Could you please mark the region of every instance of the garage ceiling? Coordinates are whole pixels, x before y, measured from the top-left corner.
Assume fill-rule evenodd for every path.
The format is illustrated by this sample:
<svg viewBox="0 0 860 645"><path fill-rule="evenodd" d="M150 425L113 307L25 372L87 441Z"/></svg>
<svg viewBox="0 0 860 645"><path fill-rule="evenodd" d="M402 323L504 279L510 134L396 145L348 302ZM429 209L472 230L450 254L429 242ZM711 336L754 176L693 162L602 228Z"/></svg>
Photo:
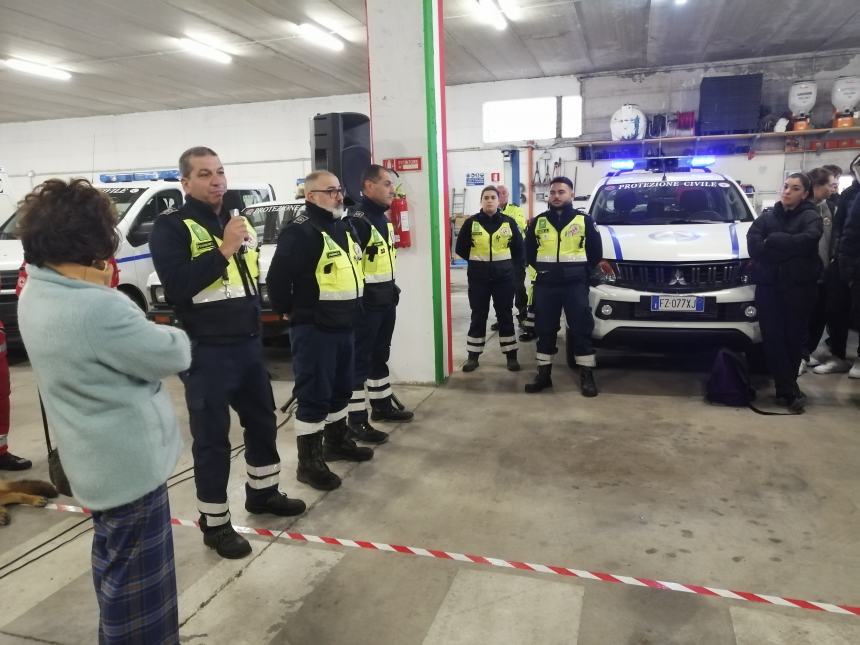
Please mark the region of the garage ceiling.
<svg viewBox="0 0 860 645"><path fill-rule="evenodd" d="M0 0L0 59L15 57L59 66L75 75L70 82L58 82L24 74L0 65L0 122L7 122L111 114L367 92L364 0L4 0ZM523 16L500 32L482 22L472 9L476 0L445 0L446 73L449 84L688 65L738 59L828 52L856 48L860 42L860 3L856 0L690 0L679 8L670 0L518 0ZM213 39L234 55L232 65L220 65L191 56L176 41L187 35ZM347 46L339 54L315 47L298 36L298 24L310 21L324 25L341 35Z"/></svg>

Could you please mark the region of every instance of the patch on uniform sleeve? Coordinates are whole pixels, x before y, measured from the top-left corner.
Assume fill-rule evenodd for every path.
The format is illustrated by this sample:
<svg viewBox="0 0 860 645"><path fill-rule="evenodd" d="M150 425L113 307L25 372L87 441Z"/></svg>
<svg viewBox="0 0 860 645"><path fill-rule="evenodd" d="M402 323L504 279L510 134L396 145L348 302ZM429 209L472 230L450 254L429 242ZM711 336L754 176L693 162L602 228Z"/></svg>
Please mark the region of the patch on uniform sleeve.
<svg viewBox="0 0 860 645"><path fill-rule="evenodd" d="M305 215L303 214L298 214L293 218L292 223L298 224L302 224L310 219Z"/></svg>

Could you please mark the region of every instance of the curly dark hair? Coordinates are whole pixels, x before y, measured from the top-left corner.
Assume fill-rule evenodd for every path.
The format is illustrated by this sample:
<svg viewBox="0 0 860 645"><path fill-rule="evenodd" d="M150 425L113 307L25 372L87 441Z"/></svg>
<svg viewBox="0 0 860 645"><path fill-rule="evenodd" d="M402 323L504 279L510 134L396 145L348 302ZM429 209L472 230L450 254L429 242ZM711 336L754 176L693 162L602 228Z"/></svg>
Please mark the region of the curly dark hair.
<svg viewBox="0 0 860 645"><path fill-rule="evenodd" d="M95 262L107 260L117 251L120 241L116 226L118 219L115 207L109 197L94 187L86 179L76 179L66 182L60 179L49 179L38 186L19 203L19 217L17 233L23 245L26 262L41 267L46 263L61 263L68 262L89 266Z"/></svg>

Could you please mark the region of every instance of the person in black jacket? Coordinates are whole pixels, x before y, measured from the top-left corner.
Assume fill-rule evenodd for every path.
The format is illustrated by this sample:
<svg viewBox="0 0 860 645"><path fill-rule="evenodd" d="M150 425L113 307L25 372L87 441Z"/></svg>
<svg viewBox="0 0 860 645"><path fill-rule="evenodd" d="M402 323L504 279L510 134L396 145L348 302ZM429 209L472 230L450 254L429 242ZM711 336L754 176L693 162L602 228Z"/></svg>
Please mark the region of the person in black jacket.
<svg viewBox="0 0 860 645"><path fill-rule="evenodd" d="M297 479L319 490L332 490L340 486L341 480L324 462L337 460L366 461L374 457L372 448L359 447L347 435L347 406L352 393L354 350L354 327L360 314L364 283L361 266L361 249L343 220L343 190L337 177L326 171L314 171L305 178L306 210L290 222L281 232L266 280L272 308L291 322L290 334L295 382L293 392L297 402L295 421L299 461L297 471Z"/></svg>
<svg viewBox="0 0 860 645"><path fill-rule="evenodd" d="M386 433L375 428L369 423L367 405L369 397L373 420L406 422L413 418L413 412L393 406L388 364L400 290L395 281L396 267L396 251L394 247L394 230L386 215L396 194L392 172L381 166L372 163L364 172L362 178L362 198L346 222L355 233L362 252L362 266L365 276L363 311L356 324L355 337L355 359L352 397L349 404L348 423L351 437L356 440L376 444L384 443L388 437Z"/></svg>
<svg viewBox="0 0 860 645"><path fill-rule="evenodd" d="M775 383L777 402L795 413L802 413L807 399L797 386L798 371L803 353L811 309L815 302L816 284L822 268L817 246L824 230L817 206L810 199L812 186L809 177L803 173L793 173L785 180L780 199L771 212L760 216L753 222L747 234L748 250L753 263L753 281L756 286L755 298L767 362Z"/></svg>
<svg viewBox="0 0 860 645"><path fill-rule="evenodd" d="M845 320L845 339L847 344L847 327L860 328L860 154L851 167L857 180L858 190L854 197L843 227L837 256L841 280L847 288L845 295L849 304L846 305ZM848 374L849 378L860 378L860 360L856 360ZM845 347L836 344L842 340L834 335L831 347L834 352ZM860 355L860 347L857 354Z"/></svg>
<svg viewBox="0 0 860 645"><path fill-rule="evenodd" d="M829 336L826 343L830 355L821 356L822 363L814 367L813 372L819 374L835 373L848 371L849 378L860 378L860 360L855 360L853 367L847 355L847 343L852 320L852 310L859 311L860 301L855 305L853 301L851 282L846 276L852 271L852 264L860 259L860 248L855 248L853 254L849 252L852 242L857 243L858 231L852 227L847 246L842 243L852 206L858 202L857 198L860 192L860 154L852 160L851 169L856 179L839 196L833 222L833 245L835 257L828 268L826 285L827 295L827 321Z"/></svg>
<svg viewBox="0 0 860 645"><path fill-rule="evenodd" d="M523 260L523 240L516 223L511 217L502 214L499 208L499 194L495 186L487 186L481 192L481 211L464 222L457 239L455 249L457 254L467 261L468 293L471 310L471 321L467 339L468 358L462 368L464 372L474 371L479 365L479 357L483 351L486 339L486 325L491 299L496 313L501 350L505 354L507 370L518 371L520 367L517 358L518 347L512 312L515 289L515 269Z"/></svg>
<svg viewBox="0 0 860 645"><path fill-rule="evenodd" d="M232 217L224 198L227 188L224 169L216 153L205 146L185 150L178 162L186 197L182 208L156 218L150 239L151 257L168 299L192 342L192 367L183 375L191 429L197 502L205 544L227 558L240 558L252 552L249 543L232 528L226 492L230 470L229 407L237 411L244 430L246 450L246 510L253 513L271 513L283 516L301 514L305 509L305 503L278 492L280 461L276 445L275 405L270 380L264 363L261 333L257 247L253 229L243 217Z"/></svg>
<svg viewBox="0 0 860 645"><path fill-rule="evenodd" d="M580 388L583 395L589 397L597 396L598 392L593 373L597 361L591 339L594 323L589 301L589 288L591 272L597 267L607 274L613 270L602 258L602 240L591 217L573 207L573 183L568 177L557 177L551 181L549 203L550 209L534 218L528 227L525 240L527 264L536 270L533 293L537 339L536 352L538 371L534 382L525 386L526 393L536 393L551 386L552 357L557 351L557 335L563 309L574 339L574 352L580 373Z"/></svg>

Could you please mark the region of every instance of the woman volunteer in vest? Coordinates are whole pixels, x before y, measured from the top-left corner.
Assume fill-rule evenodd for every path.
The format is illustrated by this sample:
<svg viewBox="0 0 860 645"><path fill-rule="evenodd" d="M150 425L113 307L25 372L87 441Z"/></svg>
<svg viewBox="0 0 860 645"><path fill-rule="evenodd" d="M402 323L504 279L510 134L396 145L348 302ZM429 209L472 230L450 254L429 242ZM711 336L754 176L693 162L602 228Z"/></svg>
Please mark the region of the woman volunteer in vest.
<svg viewBox="0 0 860 645"><path fill-rule="evenodd" d="M463 371L471 372L479 366L478 360L486 342L486 326L491 297L499 325L499 340L502 352L506 355L507 370L518 371L520 367L517 358L517 343L512 313L515 288L515 265L522 262L523 252L523 240L515 221L499 211L499 196L496 187L488 186L481 192L481 211L464 222L456 241L456 254L468 261L468 293L471 310L471 322L467 339L468 359L463 366Z"/></svg>

